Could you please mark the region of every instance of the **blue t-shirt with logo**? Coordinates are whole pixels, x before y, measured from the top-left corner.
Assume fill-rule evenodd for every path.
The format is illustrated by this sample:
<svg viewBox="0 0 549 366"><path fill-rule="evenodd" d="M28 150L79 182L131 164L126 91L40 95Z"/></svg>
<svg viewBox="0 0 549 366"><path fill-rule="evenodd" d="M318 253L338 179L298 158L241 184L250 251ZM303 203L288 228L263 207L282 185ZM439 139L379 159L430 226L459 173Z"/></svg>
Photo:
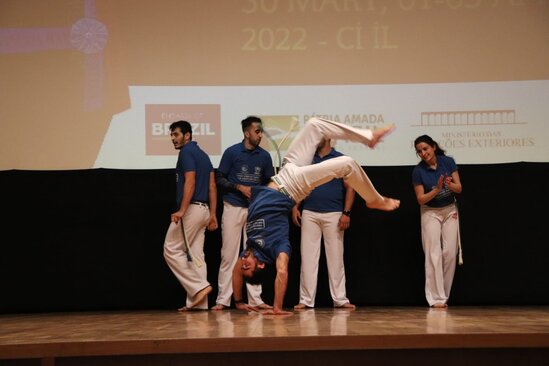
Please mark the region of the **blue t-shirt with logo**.
<svg viewBox="0 0 549 366"><path fill-rule="evenodd" d="M334 179L315 188L306 199L305 198L302 204L302 208L308 210L318 212L340 212L343 210L345 193L343 179ZM313 159L313 165L336 157L343 156L343 154L333 149L328 154L323 157L321 157L316 153Z"/></svg>
<svg viewBox="0 0 549 366"><path fill-rule="evenodd" d="M190 141L180 149L176 166L176 200L177 208L180 207L183 196L183 188L185 180L185 173L194 171L196 173L195 188L193 196L190 200L194 201L209 202L209 190L210 174L214 169L208 156L198 145L195 141Z"/></svg>
<svg viewBox="0 0 549 366"><path fill-rule="evenodd" d="M254 186L252 189L252 195L249 207L246 228L246 232L248 237L247 246L253 248L255 257L261 262L270 264L275 262L278 255L283 252L291 256L291 247L289 239L289 219L288 214L296 203L293 200L285 195L271 188L264 186Z"/></svg>
<svg viewBox="0 0 549 366"><path fill-rule="evenodd" d="M414 168L412 175L412 181L414 186L419 185L423 185L425 194L436 188L440 175L446 175L451 177L452 173L458 170L457 166L453 158L442 155L436 155L437 163L437 168L435 169L430 168L423 160ZM455 200L454 193L444 185L443 188L433 199L426 203L427 206L434 207L444 207L452 204Z"/></svg>
<svg viewBox="0 0 549 366"><path fill-rule="evenodd" d="M274 174L274 170L272 160L270 154L265 150L259 146L252 150L247 150L242 142L228 147L223 154L218 170L232 183L250 186L265 185ZM248 207L249 201L239 192L230 191L225 194L223 200L237 207Z"/></svg>

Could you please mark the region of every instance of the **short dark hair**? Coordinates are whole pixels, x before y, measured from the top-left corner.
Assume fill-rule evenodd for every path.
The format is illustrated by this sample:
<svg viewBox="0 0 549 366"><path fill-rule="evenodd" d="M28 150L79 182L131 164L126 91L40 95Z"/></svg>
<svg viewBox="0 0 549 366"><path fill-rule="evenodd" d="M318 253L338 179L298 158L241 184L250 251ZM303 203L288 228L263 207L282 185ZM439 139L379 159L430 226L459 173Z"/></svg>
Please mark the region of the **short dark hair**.
<svg viewBox="0 0 549 366"><path fill-rule="evenodd" d="M250 283L248 284L258 285L263 284L267 279L271 277L271 273L273 272L273 266L269 264L265 263L264 262L265 266L262 268L256 267L253 272L251 277L244 277L245 282Z"/></svg>
<svg viewBox="0 0 549 366"><path fill-rule="evenodd" d="M441 148L440 147L437 142L433 140L430 136L426 135L422 135L418 137L417 137L414 142L414 147L415 147L420 143L425 143L434 148L435 148L435 154L438 155L446 155L446 151Z"/></svg>
<svg viewBox="0 0 549 366"><path fill-rule="evenodd" d="M262 124L262 120L258 117L254 116L248 116L248 117L242 120L241 123L242 127L242 131L245 132L252 124L253 123L258 123Z"/></svg>
<svg viewBox="0 0 549 366"><path fill-rule="evenodd" d="M174 122L169 127L171 132L173 132L178 127L183 135L187 133L191 134L190 135L190 140L192 140L192 127L190 123L186 121L182 120Z"/></svg>

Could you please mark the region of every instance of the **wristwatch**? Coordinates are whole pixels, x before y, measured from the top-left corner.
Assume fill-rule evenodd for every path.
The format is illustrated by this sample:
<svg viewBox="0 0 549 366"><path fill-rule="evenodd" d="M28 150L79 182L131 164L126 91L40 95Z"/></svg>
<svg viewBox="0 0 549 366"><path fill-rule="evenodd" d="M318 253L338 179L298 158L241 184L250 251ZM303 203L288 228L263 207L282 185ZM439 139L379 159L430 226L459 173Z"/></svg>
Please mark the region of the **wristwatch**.
<svg viewBox="0 0 549 366"><path fill-rule="evenodd" d="M344 210L343 209L342 214L347 216L350 217L351 215L351 211L349 210Z"/></svg>

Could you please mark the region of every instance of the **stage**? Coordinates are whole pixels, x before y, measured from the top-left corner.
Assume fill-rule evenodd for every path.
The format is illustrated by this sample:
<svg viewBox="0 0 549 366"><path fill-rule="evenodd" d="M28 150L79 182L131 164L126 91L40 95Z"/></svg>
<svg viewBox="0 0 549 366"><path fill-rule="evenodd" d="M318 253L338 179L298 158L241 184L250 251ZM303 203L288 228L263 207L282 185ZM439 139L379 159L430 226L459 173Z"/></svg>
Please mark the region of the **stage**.
<svg viewBox="0 0 549 366"><path fill-rule="evenodd" d="M297 311L289 316L265 316L255 313L245 313L234 310L224 311L177 312L168 310L30 314L6 314L0 316L0 365L220 365L232 365L246 363L272 365L284 363L306 365L363 364L390 365L394 364L417 365L443 364L448 365L492 364L503 365L549 365L549 307L451 307L446 310L431 309L422 307L360 307L353 311L325 308Z"/></svg>

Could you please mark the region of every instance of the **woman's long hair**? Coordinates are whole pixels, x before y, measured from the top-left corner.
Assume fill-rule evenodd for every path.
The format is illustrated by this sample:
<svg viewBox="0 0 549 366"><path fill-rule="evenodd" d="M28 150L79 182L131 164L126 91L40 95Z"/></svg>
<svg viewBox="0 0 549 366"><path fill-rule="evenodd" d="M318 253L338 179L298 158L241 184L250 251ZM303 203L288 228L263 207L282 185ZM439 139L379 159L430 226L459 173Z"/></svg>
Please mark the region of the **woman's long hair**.
<svg viewBox="0 0 549 366"><path fill-rule="evenodd" d="M434 148L435 150L435 154L438 155L446 155L446 151L439 146L437 142L433 140L430 136L426 135L422 135L418 137L417 137L414 142L414 147L415 147L420 143L425 143Z"/></svg>

